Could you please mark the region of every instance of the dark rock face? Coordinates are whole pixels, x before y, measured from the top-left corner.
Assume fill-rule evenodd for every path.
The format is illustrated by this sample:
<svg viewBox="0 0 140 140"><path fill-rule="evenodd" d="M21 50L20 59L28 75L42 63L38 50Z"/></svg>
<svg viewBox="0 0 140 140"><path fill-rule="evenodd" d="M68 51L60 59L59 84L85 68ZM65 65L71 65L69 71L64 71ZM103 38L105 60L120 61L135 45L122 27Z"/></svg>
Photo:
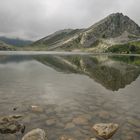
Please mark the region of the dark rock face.
<svg viewBox="0 0 140 140"><path fill-rule="evenodd" d="M121 13L115 13L110 15L104 19L95 24L89 28L83 33L82 40L82 45L86 47L91 47L91 45L95 43L97 39L104 38L102 39L106 39L118 37L125 33L126 33L131 35L140 36L140 27L132 20L127 16L125 16Z"/></svg>
<svg viewBox="0 0 140 140"><path fill-rule="evenodd" d="M91 33L92 33L96 36L103 38L116 37L120 35L126 31L131 34L134 34L139 36L140 34L140 27L133 21L127 16L125 16L121 13L115 13L110 15L104 19L100 21L94 25L89 28L90 30L91 28Z"/></svg>

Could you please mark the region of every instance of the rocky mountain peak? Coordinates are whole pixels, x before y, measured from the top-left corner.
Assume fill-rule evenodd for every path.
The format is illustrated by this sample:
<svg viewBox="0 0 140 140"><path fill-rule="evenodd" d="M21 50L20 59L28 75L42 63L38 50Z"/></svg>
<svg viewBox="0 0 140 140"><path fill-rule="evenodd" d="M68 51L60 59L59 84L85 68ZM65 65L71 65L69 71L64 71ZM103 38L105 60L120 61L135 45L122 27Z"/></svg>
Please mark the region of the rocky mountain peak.
<svg viewBox="0 0 140 140"><path fill-rule="evenodd" d="M123 17L124 16L123 13L113 13L108 16L109 17Z"/></svg>
<svg viewBox="0 0 140 140"><path fill-rule="evenodd" d="M131 19L127 16L126 16L121 13L114 13L110 15L101 20L88 28L84 29L68 30L62 30L46 37L33 44L36 45L36 46L40 44L45 47L46 45L48 48L48 50L63 49L69 50L74 49L85 48L83 49L93 48L93 49L97 46L101 46L101 48L105 49L115 44L123 43L127 43L131 41L135 41L140 39L140 27Z"/></svg>
<svg viewBox="0 0 140 140"><path fill-rule="evenodd" d="M127 16L125 16L121 13L113 13L102 20L95 24L88 29L90 29L90 33L93 33L95 36L100 37L108 38L112 37L116 37L121 35L126 31L131 34L138 35L139 37L140 33L140 27L132 20Z"/></svg>
<svg viewBox="0 0 140 140"><path fill-rule="evenodd" d="M136 37L140 37L140 27L132 20L127 16L126 16L121 13L113 13L102 20L100 21L88 28L86 30L83 34L81 42L82 45L86 47L91 47L97 40L102 38L105 39L116 38L120 36L122 36L127 33L127 40L129 40L128 36L129 37L133 36ZM125 39L126 41L126 36Z"/></svg>

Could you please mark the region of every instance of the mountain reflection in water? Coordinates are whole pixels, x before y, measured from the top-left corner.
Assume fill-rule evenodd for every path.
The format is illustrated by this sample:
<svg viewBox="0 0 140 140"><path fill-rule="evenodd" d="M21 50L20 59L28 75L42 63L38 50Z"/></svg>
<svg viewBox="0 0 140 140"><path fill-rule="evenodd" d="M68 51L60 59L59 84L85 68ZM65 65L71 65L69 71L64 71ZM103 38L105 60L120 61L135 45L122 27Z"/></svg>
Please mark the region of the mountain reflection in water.
<svg viewBox="0 0 140 140"><path fill-rule="evenodd" d="M95 123L110 122L114 122L119 124L120 128L115 135L114 138L118 140L125 140L129 137L131 137L135 140L139 140L139 129L140 111L139 106L140 96L139 91L140 75L140 57L131 56L85 55L48 54L36 55L38 54L28 55L23 55L17 54L15 55L0 55L0 108L0 117L15 114L19 114L23 115L21 122L26 126L25 133L26 133L35 128L41 128L45 130L48 135L48 140L57 140L60 136L65 135L71 136L77 139L84 140L95 137L91 129ZM21 139L24 134L4 135L0 134L0 140L14 140ZM38 113L31 111L31 105L36 105L42 107L42 112ZM78 118L86 119L86 123L81 125L76 124L74 120ZM53 122L53 124L49 125L48 122ZM13 108L17 108L17 110L13 110Z"/></svg>
<svg viewBox="0 0 140 140"><path fill-rule="evenodd" d="M99 83L107 89L114 91L116 91L120 89L120 88L124 88L125 86L130 84L134 81L136 80L140 73L140 57L132 56L108 56L104 55L98 56L75 56L77 55L71 56L55 56L50 55L46 56L39 56L33 57L40 62L53 68L59 71L67 73L76 73L83 74L87 75L94 80Z"/></svg>

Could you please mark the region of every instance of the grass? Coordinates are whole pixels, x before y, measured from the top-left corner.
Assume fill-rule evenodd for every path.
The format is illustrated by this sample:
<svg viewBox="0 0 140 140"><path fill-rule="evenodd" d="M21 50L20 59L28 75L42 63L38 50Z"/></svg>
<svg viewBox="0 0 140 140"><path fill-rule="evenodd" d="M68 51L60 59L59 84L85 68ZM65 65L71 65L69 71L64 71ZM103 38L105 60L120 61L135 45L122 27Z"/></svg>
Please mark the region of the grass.
<svg viewBox="0 0 140 140"><path fill-rule="evenodd" d="M106 52L119 53L123 54L121 53L126 54L140 54L140 41L135 41L137 42L131 42L126 44L122 44L114 45L108 48L106 51Z"/></svg>

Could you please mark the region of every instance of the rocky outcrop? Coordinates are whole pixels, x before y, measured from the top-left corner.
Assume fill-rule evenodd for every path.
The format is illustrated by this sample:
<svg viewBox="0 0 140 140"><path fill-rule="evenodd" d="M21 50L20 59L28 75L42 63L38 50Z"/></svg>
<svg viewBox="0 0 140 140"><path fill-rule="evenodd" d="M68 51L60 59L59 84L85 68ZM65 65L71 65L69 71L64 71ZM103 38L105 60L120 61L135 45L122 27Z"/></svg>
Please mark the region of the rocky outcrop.
<svg viewBox="0 0 140 140"><path fill-rule="evenodd" d="M83 46L84 47L93 47L97 40L101 39L105 40L112 39L111 41L114 42L116 42L117 39L117 42L125 42L129 41L129 37L132 36L136 36L140 38L140 27L133 21L127 16L125 16L121 13L115 13L110 15L104 19L95 24L89 28L82 34L81 43ZM122 36L121 37L121 38L118 37ZM125 33L125 37L124 35ZM107 42L106 40L105 42Z"/></svg>
<svg viewBox="0 0 140 140"><path fill-rule="evenodd" d="M92 33L97 37L105 38L116 37L121 35L126 31L131 34L134 34L138 36L140 35L140 27L132 20L127 16L126 16L121 13L114 13L110 15L105 18L92 26L87 30L91 31L88 33L92 34Z"/></svg>

